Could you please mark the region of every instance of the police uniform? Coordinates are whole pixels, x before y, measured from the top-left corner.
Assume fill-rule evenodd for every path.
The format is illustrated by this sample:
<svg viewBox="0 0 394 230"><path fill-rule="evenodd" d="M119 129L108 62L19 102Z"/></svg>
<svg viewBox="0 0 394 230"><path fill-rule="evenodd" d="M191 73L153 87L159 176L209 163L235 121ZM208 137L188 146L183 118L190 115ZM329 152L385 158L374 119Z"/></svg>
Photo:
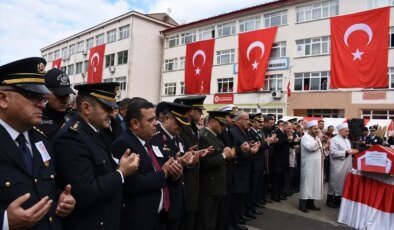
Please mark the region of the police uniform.
<svg viewBox="0 0 394 230"><path fill-rule="evenodd" d="M226 167L225 169L226 160L223 155L223 151L225 147L222 141L217 137L217 133L215 133L207 127L203 127L200 134L199 145L200 148L207 148L211 146L213 147L214 151L205 157L200 159L200 178L199 185L200 189L199 206L197 226L198 230L202 230L215 229L217 222L219 212L225 212L225 210L219 210L220 205L220 201L226 194ZM208 111L208 115L210 119L216 119L225 126L226 122L226 118L227 112L219 111Z"/></svg>
<svg viewBox="0 0 394 230"><path fill-rule="evenodd" d="M41 124L38 128L43 131L50 141L54 137L55 133L73 116L73 111L72 113L70 109L64 112L60 112L51 107L49 103L47 103L43 111L43 116ZM61 96L68 96L71 94L75 94L75 92L71 89L68 75L62 71L56 68L53 68L44 75L46 87L51 90L54 95Z"/></svg>
<svg viewBox="0 0 394 230"><path fill-rule="evenodd" d="M74 210L64 221L64 229L119 229L120 221L120 214L122 202L123 176L120 171L116 171L117 166L113 160L108 147L100 135L100 132L77 114L64 126L57 133L53 141L59 184L64 185L71 184L72 188L77 204ZM78 90L78 95L88 96L95 99L104 106L116 108L115 97L115 90L119 83L97 83L93 84L78 85L74 88Z"/></svg>
<svg viewBox="0 0 394 230"><path fill-rule="evenodd" d="M185 197L185 211L184 215L182 219L181 228L183 230L190 230L194 229L196 213L198 209L199 173L199 163L194 165L186 168L185 167L183 175L184 179ZM198 128L194 122L190 122L190 126L182 126L180 136L182 143L184 143L185 150L187 150L191 147L197 145L198 147ZM206 96L187 96L189 97L178 98L174 100L174 103L177 103L186 105L191 106L195 109L204 110L203 104Z"/></svg>
<svg viewBox="0 0 394 230"><path fill-rule="evenodd" d="M43 197L47 196L54 201L49 210L45 216L29 229L38 229L42 230L51 229L62 229L60 218L55 215L58 197L55 180L55 171L53 159L52 150L50 146L42 132L34 128L20 133L4 120L0 120L0 210L2 210L0 217L0 227L3 227L3 211L7 209L8 205L17 198L29 192L31 197L22 205L22 208L27 209L40 201ZM34 95L41 95L50 93L45 86L43 75L46 62L43 58L27 58L0 66L0 86L8 86L13 88L13 91L19 92L26 97Z"/></svg>
<svg viewBox="0 0 394 230"><path fill-rule="evenodd" d="M365 144L376 145L383 145L383 139L376 135L376 133L377 127L373 126L372 125L369 129L372 131L375 131L375 135L373 137L371 134L367 136L365 142L367 143Z"/></svg>

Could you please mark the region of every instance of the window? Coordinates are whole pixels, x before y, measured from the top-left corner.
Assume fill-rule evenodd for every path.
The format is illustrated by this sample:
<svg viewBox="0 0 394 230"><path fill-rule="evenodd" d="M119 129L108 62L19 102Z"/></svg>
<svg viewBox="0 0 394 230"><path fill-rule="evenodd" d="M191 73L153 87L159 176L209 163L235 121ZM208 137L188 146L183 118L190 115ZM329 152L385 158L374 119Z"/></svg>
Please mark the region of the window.
<svg viewBox="0 0 394 230"><path fill-rule="evenodd" d="M115 64L115 54L108 54L110 55L106 55L105 58L105 67L114 66Z"/></svg>
<svg viewBox="0 0 394 230"><path fill-rule="evenodd" d="M324 18L329 18L330 16L334 16L339 14L339 0L331 0L329 1L325 1L317 3L306 5L299 7L296 8L296 11L297 23L309 21L316 20Z"/></svg>
<svg viewBox="0 0 394 230"><path fill-rule="evenodd" d="M185 94L185 83L184 82L180 82L180 94L183 95Z"/></svg>
<svg viewBox="0 0 394 230"><path fill-rule="evenodd" d="M240 32L245 32L253 30L256 30L260 28L260 23L261 17L259 16L254 16L256 17L246 18L248 19L239 20Z"/></svg>
<svg viewBox="0 0 394 230"><path fill-rule="evenodd" d="M236 22L228 22L230 23L221 24L217 26L218 32L218 37L221 37L228 36L232 35L236 33Z"/></svg>
<svg viewBox="0 0 394 230"><path fill-rule="evenodd" d="M166 83L164 84L165 90L164 95L167 96L171 96L176 95L176 83Z"/></svg>
<svg viewBox="0 0 394 230"><path fill-rule="evenodd" d="M270 58L271 59L283 57L287 56L286 55L286 41L282 42L273 43L271 51Z"/></svg>
<svg viewBox="0 0 394 230"><path fill-rule="evenodd" d="M361 118L368 119L394 119L394 110L362 110L362 113Z"/></svg>
<svg viewBox="0 0 394 230"><path fill-rule="evenodd" d="M86 49L89 49L93 47L93 37L86 40Z"/></svg>
<svg viewBox="0 0 394 230"><path fill-rule="evenodd" d="M68 56L68 47L64 47L66 48L62 48L62 57L64 58Z"/></svg>
<svg viewBox="0 0 394 230"><path fill-rule="evenodd" d="M88 69L89 63L89 61L84 61L84 72L86 73Z"/></svg>
<svg viewBox="0 0 394 230"><path fill-rule="evenodd" d="M344 118L344 110L338 109L307 109L307 116L310 117L318 117L335 118Z"/></svg>
<svg viewBox="0 0 394 230"><path fill-rule="evenodd" d="M120 85L119 84L119 89L123 91L126 90L126 77L119 77L115 78L115 81L119 83Z"/></svg>
<svg viewBox="0 0 394 230"><path fill-rule="evenodd" d="M185 67L185 57L180 57L179 60L180 60L179 69L180 70L184 69Z"/></svg>
<svg viewBox="0 0 394 230"><path fill-rule="evenodd" d="M81 41L77 43L76 52L82 52L84 49L84 43L85 42Z"/></svg>
<svg viewBox="0 0 394 230"><path fill-rule="evenodd" d="M233 78L220 78L222 79L217 79L218 85L218 92L220 93L224 93L233 92Z"/></svg>
<svg viewBox="0 0 394 230"><path fill-rule="evenodd" d="M55 53L51 52L49 53L48 54L48 61L53 61L54 59L54 54Z"/></svg>
<svg viewBox="0 0 394 230"><path fill-rule="evenodd" d="M264 82L264 86L263 90L266 91L280 91L282 90L283 80L283 75L281 74L278 74L274 75L267 75L265 78Z"/></svg>
<svg viewBox="0 0 394 230"><path fill-rule="evenodd" d="M394 6L394 0L367 0L367 9L371 9L383 7L388 6Z"/></svg>
<svg viewBox="0 0 394 230"><path fill-rule="evenodd" d="M120 27L119 30L119 40L124 39L129 37L129 32L130 28L129 27L131 26L127 25L126 26Z"/></svg>
<svg viewBox="0 0 394 230"><path fill-rule="evenodd" d="M56 59L60 58L60 50L56 50L54 53L54 59Z"/></svg>
<svg viewBox="0 0 394 230"><path fill-rule="evenodd" d="M330 52L330 40L329 36L326 36L322 37L314 38L298 40L297 39L296 43L297 53L296 51L297 56L311 56L316 55L329 54Z"/></svg>
<svg viewBox="0 0 394 230"><path fill-rule="evenodd" d="M104 83L109 82L113 82L113 78L106 78L108 79L103 79L103 81Z"/></svg>
<svg viewBox="0 0 394 230"><path fill-rule="evenodd" d="M61 66L60 69L62 72L67 73L67 67L65 66Z"/></svg>
<svg viewBox="0 0 394 230"><path fill-rule="evenodd" d="M223 64L234 63L235 49L231 49L227 50L223 50L219 51L216 52L217 56L217 63L218 65Z"/></svg>
<svg viewBox="0 0 394 230"><path fill-rule="evenodd" d="M210 27L199 30L198 35L199 33L199 40L205 40L213 38L215 38L215 27L211 26L213 27Z"/></svg>
<svg viewBox="0 0 394 230"><path fill-rule="evenodd" d="M242 108L238 107L239 110L242 111L249 113L257 113L257 108Z"/></svg>
<svg viewBox="0 0 394 230"><path fill-rule="evenodd" d="M104 44L104 33L102 34L100 34L96 36L96 45L99 45Z"/></svg>
<svg viewBox="0 0 394 230"><path fill-rule="evenodd" d="M271 27L275 26L286 25L287 23L287 11L281 11L279 12L272 13L270 14L266 14L264 15L265 27Z"/></svg>
<svg viewBox="0 0 394 230"><path fill-rule="evenodd" d="M69 46L69 49L70 55L75 54L75 44L73 44Z"/></svg>
<svg viewBox="0 0 394 230"><path fill-rule="evenodd" d="M388 72L389 78L389 88L394 89L394 67L390 67L389 70L389 74Z"/></svg>
<svg viewBox="0 0 394 230"><path fill-rule="evenodd" d="M111 43L116 41L116 29L112 30L107 32L107 43Z"/></svg>
<svg viewBox="0 0 394 230"><path fill-rule="evenodd" d="M274 115L276 120L279 120L283 118L283 109L281 108L262 108L260 109L262 114L272 114Z"/></svg>
<svg viewBox="0 0 394 230"><path fill-rule="evenodd" d="M118 61L117 65L126 64L128 60L128 51L126 50L127 51L122 51L117 53Z"/></svg>
<svg viewBox="0 0 394 230"><path fill-rule="evenodd" d="M325 91L331 88L329 84L330 80L330 74L327 70L322 72L311 72L299 73L295 73L294 90L295 91Z"/></svg>
<svg viewBox="0 0 394 230"><path fill-rule="evenodd" d="M177 59L175 58L173 59L166 59L164 64L165 70L166 71L173 71L177 69Z"/></svg>
<svg viewBox="0 0 394 230"><path fill-rule="evenodd" d="M68 70L67 74L69 75L73 75L74 73L74 64L71 64L70 66L69 64L67 68Z"/></svg>
<svg viewBox="0 0 394 230"><path fill-rule="evenodd" d="M196 40L196 32L194 31L191 32L183 33L179 36L181 36L181 43L182 45L187 44L193 42L197 41Z"/></svg>
<svg viewBox="0 0 394 230"><path fill-rule="evenodd" d="M394 27L392 27L390 28L389 37L389 46L390 48L394 48Z"/></svg>
<svg viewBox="0 0 394 230"><path fill-rule="evenodd" d="M168 48L174 47L179 45L179 36L177 35L174 36L166 37L165 47Z"/></svg>
<svg viewBox="0 0 394 230"><path fill-rule="evenodd" d="M76 69L75 74L83 73L82 72L82 67L83 63L82 62L78 62L77 64L76 62Z"/></svg>

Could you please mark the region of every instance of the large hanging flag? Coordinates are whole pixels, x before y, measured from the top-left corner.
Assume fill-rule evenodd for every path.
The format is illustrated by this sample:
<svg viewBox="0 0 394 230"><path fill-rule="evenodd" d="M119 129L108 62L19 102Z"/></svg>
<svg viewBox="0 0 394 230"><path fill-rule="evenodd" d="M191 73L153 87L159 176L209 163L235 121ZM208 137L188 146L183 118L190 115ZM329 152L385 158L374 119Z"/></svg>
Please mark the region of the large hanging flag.
<svg viewBox="0 0 394 230"><path fill-rule="evenodd" d="M215 40L211 39L212 40L208 40L192 43L187 44L186 50L185 73L185 94L210 94L211 73L213 62L213 56Z"/></svg>
<svg viewBox="0 0 394 230"><path fill-rule="evenodd" d="M60 59L53 60L52 63L52 68L56 68L60 69L61 65L62 58L58 58Z"/></svg>
<svg viewBox="0 0 394 230"><path fill-rule="evenodd" d="M105 45L105 44L90 48L89 61L87 83L98 83L102 82L102 76L104 59Z"/></svg>
<svg viewBox="0 0 394 230"><path fill-rule="evenodd" d="M368 88L373 87L375 88L388 86L388 79L387 75L388 69L388 50L389 18L390 8L386 7L343 16L331 17L331 88Z"/></svg>
<svg viewBox="0 0 394 230"><path fill-rule="evenodd" d="M265 74L273 42L277 31L277 27L270 28L239 34L239 53L238 76L238 92L257 91L262 88L263 88L264 84Z"/></svg>

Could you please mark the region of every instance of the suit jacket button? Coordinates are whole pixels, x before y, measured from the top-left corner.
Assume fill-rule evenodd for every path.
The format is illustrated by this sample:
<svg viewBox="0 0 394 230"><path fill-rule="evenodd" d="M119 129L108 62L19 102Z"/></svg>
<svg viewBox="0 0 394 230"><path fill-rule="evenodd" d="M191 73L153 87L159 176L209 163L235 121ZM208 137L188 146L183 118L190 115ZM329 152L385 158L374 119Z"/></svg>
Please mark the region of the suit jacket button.
<svg viewBox="0 0 394 230"><path fill-rule="evenodd" d="M104 224L104 222L100 222L100 226L103 226Z"/></svg>
<svg viewBox="0 0 394 230"><path fill-rule="evenodd" d="M101 162L104 164L107 162L104 160Z"/></svg>
<svg viewBox="0 0 394 230"><path fill-rule="evenodd" d="M7 187L11 187L11 182L7 181L6 183L5 181L5 186Z"/></svg>
<svg viewBox="0 0 394 230"><path fill-rule="evenodd" d="M37 183L38 183L38 182L37 178L34 178L34 182Z"/></svg>
<svg viewBox="0 0 394 230"><path fill-rule="evenodd" d="M53 222L53 218L51 217L49 217L49 222L52 223Z"/></svg>
<svg viewBox="0 0 394 230"><path fill-rule="evenodd" d="M53 174L49 177L52 179L56 178L55 177Z"/></svg>

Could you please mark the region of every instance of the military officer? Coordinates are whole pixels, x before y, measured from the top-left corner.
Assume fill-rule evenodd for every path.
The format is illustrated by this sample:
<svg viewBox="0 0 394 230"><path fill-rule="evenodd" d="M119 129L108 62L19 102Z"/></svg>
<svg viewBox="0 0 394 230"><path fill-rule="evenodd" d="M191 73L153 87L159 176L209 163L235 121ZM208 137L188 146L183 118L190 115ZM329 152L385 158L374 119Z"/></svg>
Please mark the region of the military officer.
<svg viewBox="0 0 394 230"><path fill-rule="evenodd" d="M366 142L365 146L368 148L373 146L374 145L383 145L383 139L376 135L377 127L378 126L371 126L370 128L369 126L370 133L367 137L365 141Z"/></svg>
<svg viewBox="0 0 394 230"><path fill-rule="evenodd" d="M53 141L59 184L71 184L73 187L73 192L78 204L73 213L64 220L64 229L119 229L122 200L123 181L137 170L140 158L129 150L125 150L121 157L119 157L119 166L116 165L110 153L110 149L105 143L101 135L100 129L109 128L110 115L117 106L115 102L116 88L119 83L98 83L78 85L74 88L79 91L76 99L77 107L77 114L58 131Z"/></svg>
<svg viewBox="0 0 394 230"><path fill-rule="evenodd" d="M75 94L75 92L71 89L68 75L59 69L57 68L53 68L44 75L46 87L52 92L48 96L48 102L45 107L43 111L43 118L41 124L38 128L43 131L46 136L50 140L54 137L55 133L71 118L72 114L69 110L69 99L71 94Z"/></svg>
<svg viewBox="0 0 394 230"><path fill-rule="evenodd" d="M46 61L39 57L23 59L1 66L0 67L0 177L0 228L5 229L25 228L34 229L61 229L61 217L66 217L74 208L75 200L71 194L71 185L64 184L65 189L58 197L55 180L55 171L51 147L41 131L33 127L41 123L42 113L49 91L45 86L43 77Z"/></svg>
<svg viewBox="0 0 394 230"><path fill-rule="evenodd" d="M220 200L226 193L226 170L225 168L226 158L234 157L234 153L229 146L225 147L222 141L216 136L222 132L222 131L227 122L226 119L228 112L220 111L208 111L208 123L201 131L199 141L199 148L213 148L213 153L205 157L200 159L200 177L199 186L200 190L199 205L197 227L198 230L214 230L216 226L219 212L224 212L227 210L219 210Z"/></svg>

